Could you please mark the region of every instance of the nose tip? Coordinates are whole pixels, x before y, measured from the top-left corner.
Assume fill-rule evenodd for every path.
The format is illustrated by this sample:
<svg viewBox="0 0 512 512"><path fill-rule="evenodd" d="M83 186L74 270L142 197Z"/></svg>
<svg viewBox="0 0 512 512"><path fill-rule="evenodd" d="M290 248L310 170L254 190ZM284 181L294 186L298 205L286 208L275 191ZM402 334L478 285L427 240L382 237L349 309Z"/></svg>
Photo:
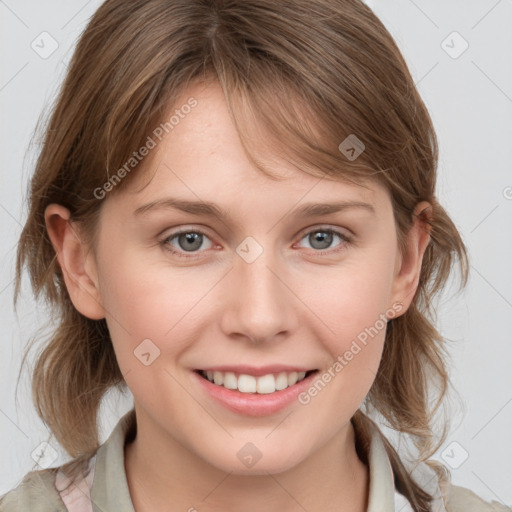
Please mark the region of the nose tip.
<svg viewBox="0 0 512 512"><path fill-rule="evenodd" d="M225 309L222 314L222 326L225 334L242 336L254 342L262 342L271 340L280 335L291 332L296 326L296 314L294 310L293 295L287 288L279 276L286 273L273 268L277 265L266 251L261 250L251 241L246 241L246 244L240 244L242 249L246 249L235 263L225 291Z"/></svg>

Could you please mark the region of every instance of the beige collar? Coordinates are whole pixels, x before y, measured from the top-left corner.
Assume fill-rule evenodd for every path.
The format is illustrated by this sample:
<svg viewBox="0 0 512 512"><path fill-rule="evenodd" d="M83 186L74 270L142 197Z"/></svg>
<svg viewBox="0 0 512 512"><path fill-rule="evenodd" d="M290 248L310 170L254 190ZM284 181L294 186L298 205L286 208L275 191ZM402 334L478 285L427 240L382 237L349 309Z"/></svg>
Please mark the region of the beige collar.
<svg viewBox="0 0 512 512"><path fill-rule="evenodd" d="M135 416L133 408L121 418L107 440L99 447L93 469L96 475L102 475L102 478L95 478L91 493L91 499L94 512L102 512L106 510L121 510L125 512L135 512L131 500L124 467L124 447L126 436L134 427ZM371 437L368 458L370 480L368 512L395 512L395 492L393 472L385 447L379 433L374 430Z"/></svg>

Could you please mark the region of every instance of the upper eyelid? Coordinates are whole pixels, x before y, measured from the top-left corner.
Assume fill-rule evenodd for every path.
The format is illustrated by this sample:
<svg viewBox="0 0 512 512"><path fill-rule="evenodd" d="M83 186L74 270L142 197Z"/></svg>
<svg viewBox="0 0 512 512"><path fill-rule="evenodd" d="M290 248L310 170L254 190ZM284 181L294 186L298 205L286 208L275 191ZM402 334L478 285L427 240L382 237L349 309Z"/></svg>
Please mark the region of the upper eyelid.
<svg viewBox="0 0 512 512"><path fill-rule="evenodd" d="M320 231L325 230L323 231L333 232L349 238L351 235L345 233L346 231L351 232L347 228L343 228L326 225L319 225L317 226L309 227L299 231L298 236L302 237L312 232Z"/></svg>

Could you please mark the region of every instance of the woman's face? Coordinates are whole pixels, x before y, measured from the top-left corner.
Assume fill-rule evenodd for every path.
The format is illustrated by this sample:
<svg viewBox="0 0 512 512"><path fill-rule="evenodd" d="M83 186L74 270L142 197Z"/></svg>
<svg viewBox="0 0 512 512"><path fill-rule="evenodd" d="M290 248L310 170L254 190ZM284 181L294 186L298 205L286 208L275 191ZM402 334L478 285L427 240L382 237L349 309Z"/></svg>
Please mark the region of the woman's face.
<svg viewBox="0 0 512 512"><path fill-rule="evenodd" d="M191 96L198 102L154 149L154 155L147 160L150 174L135 176L125 189L104 199L92 272L96 282L120 368L135 400L139 430L161 439L173 439L190 452L220 469L237 473L279 472L296 465L345 433L350 420L372 385L378 368L385 336L386 319L401 314L412 297L405 297L392 208L388 192L375 182L367 188L302 173L283 161L271 170L283 178L275 181L256 170L246 156L230 118L220 88L212 83L208 88L192 87L177 108ZM227 386L211 383L197 373L201 370L216 373ZM316 373L293 385L293 380L314 369Z"/></svg>

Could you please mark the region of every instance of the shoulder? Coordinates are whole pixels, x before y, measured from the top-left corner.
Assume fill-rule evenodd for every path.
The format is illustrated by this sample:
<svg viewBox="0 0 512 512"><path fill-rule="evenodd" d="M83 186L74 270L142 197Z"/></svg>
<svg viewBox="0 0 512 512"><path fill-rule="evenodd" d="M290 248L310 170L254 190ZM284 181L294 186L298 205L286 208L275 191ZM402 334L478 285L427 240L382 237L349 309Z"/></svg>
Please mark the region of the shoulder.
<svg viewBox="0 0 512 512"><path fill-rule="evenodd" d="M123 461L123 447L128 435L132 435L136 426L134 408L121 418L108 439L89 457L77 458L61 466L28 472L17 487L0 496L0 512L68 512L68 508L74 508L78 510L89 510L94 478L95 474L99 474L99 488L97 492L103 501L107 497L111 501L113 496L118 497L119 493L123 493L124 505L120 510L127 510L130 502L129 493L125 478L118 476L124 472ZM99 456L99 468L96 472L96 462ZM120 481L124 482L124 487L119 491ZM114 494L109 486L115 486ZM101 510L115 509L105 507ZM83 504L89 502L89 508Z"/></svg>
<svg viewBox="0 0 512 512"><path fill-rule="evenodd" d="M512 508L504 505L496 501L489 502L485 501L469 489L450 484L445 492L446 508L447 512L512 512Z"/></svg>
<svg viewBox="0 0 512 512"><path fill-rule="evenodd" d="M66 508L59 494L54 485L56 476L57 468L49 468L44 470L32 471L27 473L20 484L15 488L0 497L0 512L22 512L26 511L35 512L66 512Z"/></svg>

